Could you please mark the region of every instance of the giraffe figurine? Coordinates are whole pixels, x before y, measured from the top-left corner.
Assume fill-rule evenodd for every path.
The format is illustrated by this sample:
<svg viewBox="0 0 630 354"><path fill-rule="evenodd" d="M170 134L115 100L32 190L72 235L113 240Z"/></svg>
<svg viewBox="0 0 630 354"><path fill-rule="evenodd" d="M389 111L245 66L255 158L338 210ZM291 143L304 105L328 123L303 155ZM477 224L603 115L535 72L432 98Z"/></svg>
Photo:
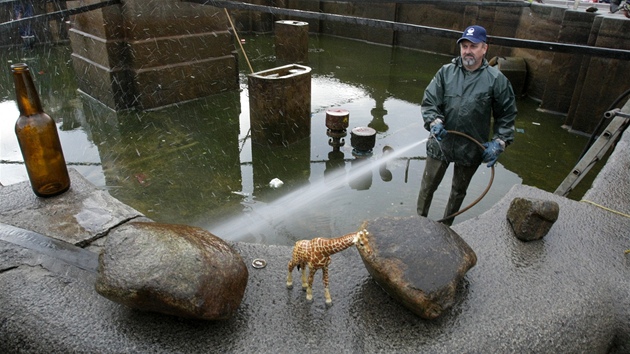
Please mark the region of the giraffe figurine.
<svg viewBox="0 0 630 354"><path fill-rule="evenodd" d="M346 249L353 245L364 242L365 236L369 233L364 229L358 232L347 234L337 238L315 238L311 240L303 240L297 241L293 249L292 258L288 264L287 288L291 289L293 287L292 274L293 269L297 266L301 273L302 288L306 291L306 297L307 301L312 301L312 287L314 276L318 269L322 269L325 295L327 305L331 305L332 301L329 290L329 286L328 267L331 261L330 256ZM309 267L309 276L307 281L306 274L306 267Z"/></svg>

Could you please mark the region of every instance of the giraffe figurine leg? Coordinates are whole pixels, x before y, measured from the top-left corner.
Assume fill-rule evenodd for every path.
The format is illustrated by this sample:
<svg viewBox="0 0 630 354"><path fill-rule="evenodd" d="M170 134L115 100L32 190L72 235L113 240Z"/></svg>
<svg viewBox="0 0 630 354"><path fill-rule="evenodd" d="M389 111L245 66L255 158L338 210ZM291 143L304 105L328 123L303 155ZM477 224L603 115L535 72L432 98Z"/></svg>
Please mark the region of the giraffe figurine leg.
<svg viewBox="0 0 630 354"><path fill-rule="evenodd" d="M289 266L288 274L287 279L286 286L288 289L292 289L293 288L292 273L292 268Z"/></svg>
<svg viewBox="0 0 630 354"><path fill-rule="evenodd" d="M305 240L301 240L296 242L293 248L291 260L289 261L288 266L287 285L286 283L287 288L292 289L293 285L292 274L293 269L297 266L299 271L302 267L302 283L304 288L305 284L304 270L305 262L305 252L308 247L309 241Z"/></svg>
<svg viewBox="0 0 630 354"><path fill-rule="evenodd" d="M332 305L332 300L330 294L329 287L328 268L327 266L323 268L323 279L325 295L325 301L327 305Z"/></svg>
<svg viewBox="0 0 630 354"><path fill-rule="evenodd" d="M312 286L315 273L317 269L313 268L310 268L309 271L308 281L306 291L306 300L308 301L312 301L313 299Z"/></svg>
<svg viewBox="0 0 630 354"><path fill-rule="evenodd" d="M294 257L289 261L288 266L288 270L287 281L286 285L288 289L292 289L293 288L293 284L292 275L293 270L297 264L296 260L295 262L295 257Z"/></svg>
<svg viewBox="0 0 630 354"><path fill-rule="evenodd" d="M301 274L302 290L306 290L308 286L307 282L306 269L306 265L303 265L301 269Z"/></svg>

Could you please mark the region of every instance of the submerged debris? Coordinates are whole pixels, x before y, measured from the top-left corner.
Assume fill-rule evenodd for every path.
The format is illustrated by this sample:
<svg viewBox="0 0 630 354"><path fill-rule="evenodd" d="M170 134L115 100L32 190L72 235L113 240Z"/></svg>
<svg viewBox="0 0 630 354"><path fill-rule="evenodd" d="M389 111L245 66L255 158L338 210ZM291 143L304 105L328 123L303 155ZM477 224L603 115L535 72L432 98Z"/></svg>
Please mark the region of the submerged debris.
<svg viewBox="0 0 630 354"><path fill-rule="evenodd" d="M273 178L269 183L269 186L272 188L277 188L281 187L284 183L284 182L277 178Z"/></svg>

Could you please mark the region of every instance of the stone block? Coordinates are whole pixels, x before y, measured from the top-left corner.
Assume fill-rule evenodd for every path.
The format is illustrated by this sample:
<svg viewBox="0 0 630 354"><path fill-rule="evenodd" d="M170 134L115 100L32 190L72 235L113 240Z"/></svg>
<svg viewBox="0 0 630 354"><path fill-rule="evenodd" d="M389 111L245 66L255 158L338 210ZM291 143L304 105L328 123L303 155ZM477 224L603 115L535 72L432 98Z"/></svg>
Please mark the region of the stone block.
<svg viewBox="0 0 630 354"><path fill-rule="evenodd" d="M250 112L252 143L270 146L287 146L309 137L311 130L311 68L306 66L292 64L253 73L248 76Z"/></svg>
<svg viewBox="0 0 630 354"><path fill-rule="evenodd" d="M98 38L72 27L69 32L70 43L73 51L73 55L79 56L97 66L115 69L123 68L127 65L128 57L128 45L123 39L114 39Z"/></svg>
<svg viewBox="0 0 630 354"><path fill-rule="evenodd" d="M238 83L236 79L238 70L233 55L221 57L169 65L138 70L132 73L137 95L135 104L143 110L157 108L181 102L185 102L223 92L238 89Z"/></svg>
<svg viewBox="0 0 630 354"><path fill-rule="evenodd" d="M177 36L225 31L228 26L228 20L223 9L212 6L197 4L176 0L149 1L143 0L125 0L124 5L124 11L125 21L129 22L125 30L125 36L128 41L149 40L162 37Z"/></svg>
<svg viewBox="0 0 630 354"><path fill-rule="evenodd" d="M196 62L216 58L231 56L234 48L233 43L234 37L227 31L216 32L200 33L187 35L169 36L154 38L148 40L128 41L129 51L129 64L133 69L137 70L162 67L167 65L189 63L192 65ZM231 74L236 75L233 71Z"/></svg>
<svg viewBox="0 0 630 354"><path fill-rule="evenodd" d="M122 110L131 107L134 101L132 81L130 79L128 70L120 69L109 69L100 65L96 65L87 59L72 53L73 66L76 72L83 73L76 76L78 86L81 91L111 108L118 110Z"/></svg>
<svg viewBox="0 0 630 354"><path fill-rule="evenodd" d="M309 38L308 31L309 27L307 22L289 20L275 21L275 47L276 59L281 63L297 63L308 64L308 46Z"/></svg>
<svg viewBox="0 0 630 354"><path fill-rule="evenodd" d="M2 187L2 203L0 203L0 222L32 231L82 247L103 236L112 228L130 219L144 217L140 212L114 198L106 191L95 188L92 184L75 169L69 167L68 171L71 179L71 188L65 193L53 198L40 198L34 195L29 182L15 183Z"/></svg>
<svg viewBox="0 0 630 354"><path fill-rule="evenodd" d="M234 51L233 37L227 29L228 18L220 8L171 0L148 2L141 0L126 0L123 6L111 6L73 16L70 38L73 51L73 64L78 75L79 87L85 93L117 111L132 108L138 108L143 110L161 108L172 104L201 98L226 91L238 90L238 63ZM70 1L67 7L72 8L85 4L78 1Z"/></svg>
<svg viewBox="0 0 630 354"><path fill-rule="evenodd" d="M78 14L72 16L72 27L80 31L87 33L96 38L104 38L111 39L124 37L123 14L121 6L107 6L102 8ZM97 4L101 2L100 0L83 0L79 1L66 1L67 8L71 9L83 6Z"/></svg>
<svg viewBox="0 0 630 354"><path fill-rule="evenodd" d="M517 238L523 241L539 240L545 236L551 228L558 217L559 213L559 206L556 202L530 198L514 198L511 203L507 213L507 218Z"/></svg>

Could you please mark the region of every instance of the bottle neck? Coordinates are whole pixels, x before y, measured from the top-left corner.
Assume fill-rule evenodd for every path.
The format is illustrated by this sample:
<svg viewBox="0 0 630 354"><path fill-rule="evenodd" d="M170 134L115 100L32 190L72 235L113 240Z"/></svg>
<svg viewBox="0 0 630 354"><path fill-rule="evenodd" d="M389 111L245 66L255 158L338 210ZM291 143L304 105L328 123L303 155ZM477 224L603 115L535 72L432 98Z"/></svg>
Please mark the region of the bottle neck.
<svg viewBox="0 0 630 354"><path fill-rule="evenodd" d="M14 79L17 104L21 115L28 116L39 113L43 113L41 102L29 69L26 64L16 64L11 66Z"/></svg>

